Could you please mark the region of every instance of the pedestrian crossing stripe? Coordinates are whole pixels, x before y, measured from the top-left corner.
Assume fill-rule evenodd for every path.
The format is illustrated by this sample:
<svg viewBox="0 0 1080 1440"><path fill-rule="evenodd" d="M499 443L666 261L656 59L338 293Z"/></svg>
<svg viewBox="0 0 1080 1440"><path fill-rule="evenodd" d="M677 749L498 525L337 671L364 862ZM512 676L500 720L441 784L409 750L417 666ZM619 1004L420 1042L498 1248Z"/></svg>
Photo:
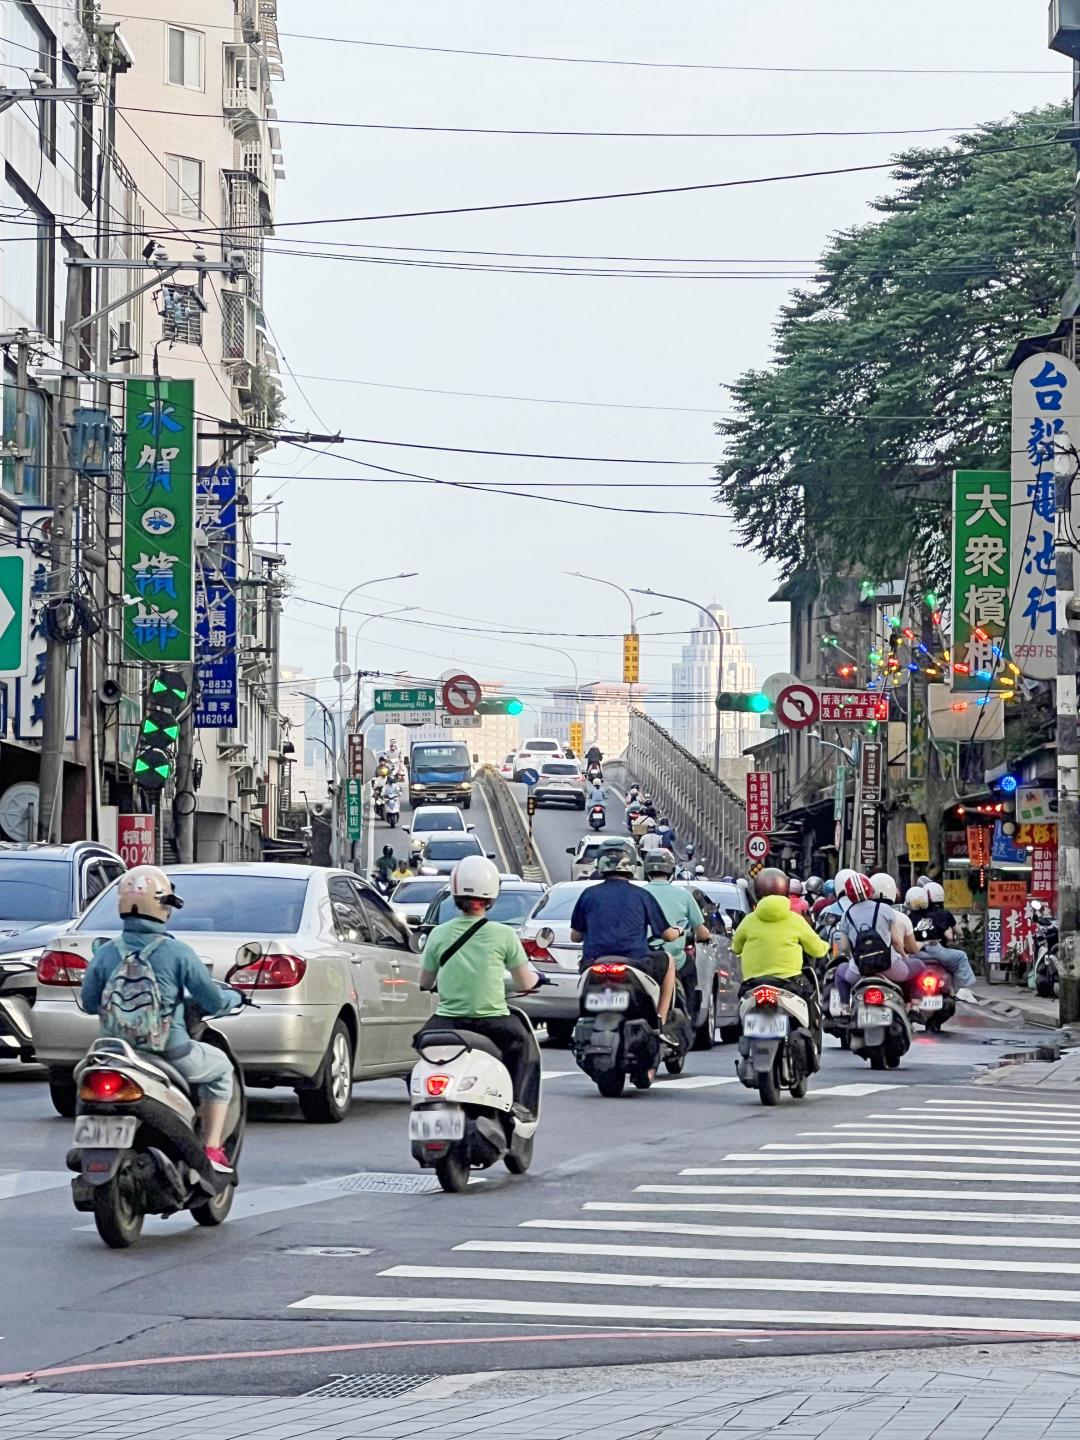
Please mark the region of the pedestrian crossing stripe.
<svg viewBox="0 0 1080 1440"><path fill-rule="evenodd" d="M645 1227L640 1220L536 1219L522 1222L519 1228L532 1230L660 1235L669 1234L731 1238L838 1240L873 1242L875 1247L895 1245L954 1248L999 1248L1004 1242L1000 1235L940 1234L895 1230L815 1229L786 1224L780 1226L695 1223L652 1217ZM896 1218L912 1219L910 1212L893 1212L853 1207L834 1210L815 1207L754 1205L753 1213L797 1217L823 1214L867 1219L891 1214ZM1080 1249L1080 1238L1020 1235L1007 1238L1009 1249ZM990 1214L964 1218L995 1219L1003 1223L1031 1222L1031 1215ZM468 1241L454 1249L482 1248L485 1242ZM1058 1217L1046 1216L1047 1227L1056 1226ZM666 1206L626 1207L662 1211ZM747 1207L729 1207L731 1211L738 1209L745 1215ZM932 1258L924 1263L936 1264Z"/></svg>
<svg viewBox="0 0 1080 1440"><path fill-rule="evenodd" d="M934 1169L926 1166L916 1169L874 1168L821 1164L788 1164L783 1156L773 1156L775 1163L751 1165L734 1165L721 1169L699 1169L688 1173L704 1175L744 1176L787 1175L829 1176L874 1179L884 1179L990 1181L1013 1184L1076 1185L1076 1177L1068 1175L997 1174L990 1172L971 1172Z"/></svg>

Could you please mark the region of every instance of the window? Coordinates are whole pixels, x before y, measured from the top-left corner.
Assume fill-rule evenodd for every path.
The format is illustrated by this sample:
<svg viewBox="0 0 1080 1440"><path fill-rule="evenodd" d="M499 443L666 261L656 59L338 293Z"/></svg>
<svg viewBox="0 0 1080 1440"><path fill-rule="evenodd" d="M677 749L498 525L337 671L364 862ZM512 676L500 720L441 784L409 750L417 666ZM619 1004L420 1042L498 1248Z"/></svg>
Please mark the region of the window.
<svg viewBox="0 0 1080 1440"><path fill-rule="evenodd" d="M187 871L178 882L178 888L185 903L185 909L171 911L168 928L179 933L220 933L293 936L299 932L307 896L308 880L302 876L294 880L244 873ZM80 928L95 933L117 932L121 927L117 907L117 886L103 893L83 917ZM8 861L12 878L24 878L24 864L16 872ZM16 918L4 915L5 896L0 889L0 918ZM5 866L0 862L0 886L4 879Z"/></svg>
<svg viewBox="0 0 1080 1440"><path fill-rule="evenodd" d="M52 219L29 191L23 190L9 169L0 188L0 221L3 236L0 245L6 299L30 327L48 335L52 335L54 268L54 225Z"/></svg>
<svg viewBox="0 0 1080 1440"><path fill-rule="evenodd" d="M203 36L201 32L173 26L167 26L167 54L166 79L169 84L199 90L204 89L203 70Z"/></svg>
<svg viewBox="0 0 1080 1440"><path fill-rule="evenodd" d="M26 444L31 453L26 462L22 503L39 503L42 497L46 462L46 446L47 422L45 396L39 391L29 390L22 395L22 402L26 408ZM17 414L20 398L14 369L6 365L3 371L2 437L4 444L15 445L17 426ZM3 459L1 473L3 490L15 494L15 468L13 459ZM6 262L6 253L0 245L0 258Z"/></svg>
<svg viewBox="0 0 1080 1440"><path fill-rule="evenodd" d="M410 949L409 941L400 921L383 901L365 892L363 896L363 903L374 944L387 948L406 950Z"/></svg>
<svg viewBox="0 0 1080 1440"><path fill-rule="evenodd" d="M366 914L355 890L345 877L333 877L327 887L338 937L350 944L372 944Z"/></svg>
<svg viewBox="0 0 1080 1440"><path fill-rule="evenodd" d="M167 175L166 186L166 210L170 213L194 219L200 218L202 214L202 163L196 159L166 153L165 159Z"/></svg>
<svg viewBox="0 0 1080 1440"><path fill-rule="evenodd" d="M11 48L17 53L19 66L37 67L49 77L49 84L55 83L56 42L52 32L27 6L20 2L4 6L8 22L8 38ZM42 150L52 159L55 138L56 102L40 101L26 104L13 113L20 117L34 117L17 119L15 123L32 124L39 136Z"/></svg>

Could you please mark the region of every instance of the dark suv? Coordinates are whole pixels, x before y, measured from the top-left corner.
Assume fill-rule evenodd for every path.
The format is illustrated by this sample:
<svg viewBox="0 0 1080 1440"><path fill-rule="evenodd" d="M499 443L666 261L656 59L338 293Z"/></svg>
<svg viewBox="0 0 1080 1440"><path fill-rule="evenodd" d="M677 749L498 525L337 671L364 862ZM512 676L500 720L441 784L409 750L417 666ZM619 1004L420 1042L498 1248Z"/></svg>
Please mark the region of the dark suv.
<svg viewBox="0 0 1080 1440"><path fill-rule="evenodd" d="M80 841L67 844L25 843L0 843L0 1058L18 1058L26 1062L33 1058L29 1014L36 992L36 963L39 956L87 905L128 868L120 856L98 842Z"/></svg>

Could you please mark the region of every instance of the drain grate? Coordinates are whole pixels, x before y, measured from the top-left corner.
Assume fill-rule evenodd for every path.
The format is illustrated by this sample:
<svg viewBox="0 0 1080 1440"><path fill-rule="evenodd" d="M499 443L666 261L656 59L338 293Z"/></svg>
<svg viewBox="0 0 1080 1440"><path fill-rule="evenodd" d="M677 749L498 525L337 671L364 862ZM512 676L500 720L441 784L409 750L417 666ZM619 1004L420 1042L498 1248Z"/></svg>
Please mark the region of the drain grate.
<svg viewBox="0 0 1080 1440"><path fill-rule="evenodd" d="M316 1182L320 1187L351 1193L360 1192L411 1194L429 1193L440 1190L441 1186L435 1177L421 1174L403 1174L391 1172L359 1172Z"/></svg>
<svg viewBox="0 0 1080 1440"><path fill-rule="evenodd" d="M400 1397L428 1383L436 1377L429 1375L378 1373L361 1375L336 1375L328 1382L304 1394L303 1398L369 1398L386 1399Z"/></svg>

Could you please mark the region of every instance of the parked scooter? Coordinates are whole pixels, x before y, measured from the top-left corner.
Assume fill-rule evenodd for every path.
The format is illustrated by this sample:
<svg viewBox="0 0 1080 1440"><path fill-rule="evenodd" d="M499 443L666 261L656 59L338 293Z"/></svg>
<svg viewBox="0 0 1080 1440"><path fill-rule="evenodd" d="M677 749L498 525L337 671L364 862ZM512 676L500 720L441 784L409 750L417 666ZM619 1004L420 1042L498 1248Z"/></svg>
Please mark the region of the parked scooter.
<svg viewBox="0 0 1080 1440"><path fill-rule="evenodd" d="M599 831L604 829L606 825L606 808L600 803L592 805L588 818L590 827L595 831Z"/></svg>
<svg viewBox="0 0 1080 1440"><path fill-rule="evenodd" d="M1058 957L1059 935L1056 919L1049 907L1042 902L1035 900L1030 903L1030 911L1035 924L1034 959L1028 982L1042 998L1054 998L1059 992L1059 972Z"/></svg>
<svg viewBox="0 0 1080 1440"><path fill-rule="evenodd" d="M783 980L767 977L751 983L740 1001L741 1036L736 1072L744 1087L757 1089L762 1105L776 1106L781 1091L787 1089L795 1100L803 1099L807 1092L809 1076L820 1069L819 1047L811 1028L808 1001L785 986Z"/></svg>
<svg viewBox="0 0 1080 1440"><path fill-rule="evenodd" d="M535 1134L539 1123L539 1082L534 1119L513 1108L513 1083L497 1046L490 1039L469 1030L451 1018L440 1019L440 1028L427 1030L418 1046L420 1059L412 1071L409 1134L413 1157L425 1168L434 1168L443 1191L457 1193L467 1190L471 1169L487 1169L502 1159L511 1174L524 1174L531 1164ZM529 1033L533 1061L539 1078L541 1056L531 1024L524 1012L511 1006L511 1013L523 1021Z"/></svg>
<svg viewBox="0 0 1080 1440"><path fill-rule="evenodd" d="M623 1092L628 1077L638 1089L648 1089L661 1056L662 1044L659 1017L660 986L652 977L623 958L613 957L596 961L583 972L579 993L580 1015L572 1035L571 1045L576 1061L605 1097L616 1098Z"/></svg>
<svg viewBox="0 0 1080 1440"><path fill-rule="evenodd" d="M860 978L852 987L850 1002L851 1015L849 1025L850 1051L868 1060L873 1071L898 1068L902 1056L909 1050L912 1039L912 1029L908 1014L908 1005L902 986L878 975Z"/></svg>
<svg viewBox="0 0 1080 1440"><path fill-rule="evenodd" d="M222 1225L231 1208L237 1180L224 1178L209 1164L202 1144L197 1094L181 1074L160 1056L138 1051L123 1039L98 1038L74 1072L79 1101L73 1147L67 1154L67 1167L76 1173L71 1187L75 1209L93 1214L100 1238L113 1249L129 1248L139 1238L146 1215L168 1216L185 1209L201 1227ZM242 1073L225 1036L188 1004L186 1022L190 1037L225 1051L233 1067L234 1081L223 1148L235 1175L243 1142L247 1109ZM242 993L248 1005L247 989L257 987L262 950L256 945L243 946L225 984L248 978Z"/></svg>
<svg viewBox="0 0 1080 1440"><path fill-rule="evenodd" d="M0 956L0 1058L17 1059L27 1063L33 1060L34 1054L30 1022L30 1011L36 994L36 968L33 962Z"/></svg>

